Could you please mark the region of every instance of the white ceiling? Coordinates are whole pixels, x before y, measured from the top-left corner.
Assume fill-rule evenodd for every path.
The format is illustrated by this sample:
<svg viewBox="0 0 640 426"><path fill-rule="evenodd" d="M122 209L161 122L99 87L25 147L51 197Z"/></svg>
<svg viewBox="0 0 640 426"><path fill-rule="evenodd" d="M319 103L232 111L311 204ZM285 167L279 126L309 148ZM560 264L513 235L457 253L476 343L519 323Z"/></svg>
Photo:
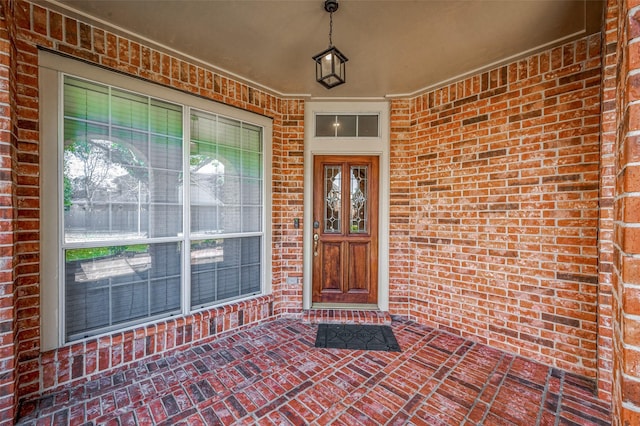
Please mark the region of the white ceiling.
<svg viewBox="0 0 640 426"><path fill-rule="evenodd" d="M340 0L338 11L334 13L333 44L348 57L346 84L329 90L315 82L314 55L328 47L329 15L324 9L324 0L66 0L52 1L42 0L38 3L103 27L107 24L114 31L170 52L201 62L240 79L255 83L280 95L350 98L365 98L413 94L478 71L599 31L603 8L601 0L386 0Z"/></svg>

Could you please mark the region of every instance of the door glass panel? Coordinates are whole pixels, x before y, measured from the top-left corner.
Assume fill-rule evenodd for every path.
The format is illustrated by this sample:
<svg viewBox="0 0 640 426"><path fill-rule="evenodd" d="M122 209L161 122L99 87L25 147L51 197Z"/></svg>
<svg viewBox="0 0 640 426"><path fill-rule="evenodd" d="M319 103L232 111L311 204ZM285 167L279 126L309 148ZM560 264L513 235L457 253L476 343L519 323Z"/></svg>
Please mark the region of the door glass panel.
<svg viewBox="0 0 640 426"><path fill-rule="evenodd" d="M367 233L367 220L368 202L367 198L368 188L368 170L367 166L351 166L350 204L350 233Z"/></svg>
<svg viewBox="0 0 640 426"><path fill-rule="evenodd" d="M337 165L338 166L325 166L324 171L324 231L330 233L337 233L341 232L340 214L341 208L341 166Z"/></svg>

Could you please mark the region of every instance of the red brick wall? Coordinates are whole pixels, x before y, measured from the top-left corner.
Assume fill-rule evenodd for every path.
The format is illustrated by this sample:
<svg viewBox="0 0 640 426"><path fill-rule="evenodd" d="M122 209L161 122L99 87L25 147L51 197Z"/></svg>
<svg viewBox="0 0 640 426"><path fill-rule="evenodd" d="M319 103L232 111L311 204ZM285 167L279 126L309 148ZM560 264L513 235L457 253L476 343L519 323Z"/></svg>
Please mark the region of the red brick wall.
<svg viewBox="0 0 640 426"><path fill-rule="evenodd" d="M13 245L15 232L15 196L16 188L15 165L17 133L16 127L17 121L15 104L16 90L15 80L16 70L16 52L12 45L15 38L15 24L12 14L12 6L9 1L3 0L0 4L0 180L0 240L1 247L0 265L0 419L13 419L16 413L15 409L17 400L15 392L17 376L15 369L18 355L16 342L19 337L19 330L16 326L19 322L16 304L17 299L15 281L16 250Z"/></svg>
<svg viewBox="0 0 640 426"><path fill-rule="evenodd" d="M17 164L15 168L17 191L17 221L14 245L18 259L16 267L16 307L18 320L16 326L17 333L18 375L18 396L25 391L37 391L40 348L39 287L39 223L40 209L39 190L39 135L37 85L37 47L24 42L21 38L20 30L25 18L20 2L12 2L15 6L15 18L17 26L17 38L15 44L17 51L16 99L18 119Z"/></svg>
<svg viewBox="0 0 640 426"><path fill-rule="evenodd" d="M623 0L610 4L610 9L617 6L618 14L616 64L617 70L616 119L617 141L615 154L617 159L614 216L614 244L612 292L613 328L613 416L615 424L634 425L640 424L640 319L640 245L640 138L640 56L640 2L636 0Z"/></svg>
<svg viewBox="0 0 640 426"><path fill-rule="evenodd" d="M392 280L408 285L409 314L413 319L592 378L596 375L598 252L597 248L601 58L599 34L469 78L409 100L409 113L404 102L396 101L392 112L392 246L400 253L404 265L394 265Z"/></svg>
<svg viewBox="0 0 640 426"><path fill-rule="evenodd" d="M611 285L613 277L613 252L614 206L616 163L616 57L616 49L618 22L618 13L617 0L608 1L604 17L602 38L603 42L602 86L600 150L600 209L598 229L599 271L598 277L599 283L598 306L598 384L599 396L604 399L610 400L612 387L612 306Z"/></svg>
<svg viewBox="0 0 640 426"><path fill-rule="evenodd" d="M15 343L5 338L7 351L16 348L18 356L16 393L18 397L87 379L91 375L117 368L130 362L212 337L217 333L260 321L295 309L300 310L302 303L301 286L285 287L286 277L301 276L302 258L293 254L301 251L301 231L293 228L293 217L301 217L303 169L302 164L304 102L296 99L282 99L161 51L24 1L15 1L17 75L15 96L17 116L17 166L6 160L3 165L16 174L5 189L11 194L11 183L16 186L17 200L6 204L19 207L14 249L17 253L15 303L12 293L0 298L0 309L6 309L9 318L16 309L17 324L8 327L16 336ZM274 166L273 197L273 295L210 310L182 318L166 320L153 325L86 341L41 354L39 343L39 208L38 47L42 47L167 86L273 118L273 151L272 162ZM9 258L7 281L3 291L10 293L12 271ZM7 380L7 393L13 399L13 381ZM11 365L2 370L14 372ZM14 401L5 406L12 410Z"/></svg>

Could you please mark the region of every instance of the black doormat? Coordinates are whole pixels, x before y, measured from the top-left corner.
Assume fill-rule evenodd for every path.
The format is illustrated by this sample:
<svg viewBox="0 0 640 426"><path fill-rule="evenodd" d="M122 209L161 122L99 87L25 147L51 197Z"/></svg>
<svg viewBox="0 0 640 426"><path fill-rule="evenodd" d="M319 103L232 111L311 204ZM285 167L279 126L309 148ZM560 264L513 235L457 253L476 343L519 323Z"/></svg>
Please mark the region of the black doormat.
<svg viewBox="0 0 640 426"><path fill-rule="evenodd" d="M371 350L401 352L401 350L390 326L382 325L365 325L343 324L319 324L316 338L315 347L320 348L331 348L361 350Z"/></svg>

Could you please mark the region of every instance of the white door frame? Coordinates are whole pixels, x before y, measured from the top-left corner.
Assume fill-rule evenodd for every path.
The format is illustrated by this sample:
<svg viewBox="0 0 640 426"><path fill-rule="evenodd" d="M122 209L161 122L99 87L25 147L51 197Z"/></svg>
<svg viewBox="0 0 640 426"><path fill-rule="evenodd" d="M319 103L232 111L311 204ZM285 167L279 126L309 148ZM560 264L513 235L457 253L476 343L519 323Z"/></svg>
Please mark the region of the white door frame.
<svg viewBox="0 0 640 426"><path fill-rule="evenodd" d="M390 168L389 164L390 148L389 103L385 101L353 102L308 101L305 106L304 182L304 196L303 245L304 249L303 272L303 309L312 309L312 278L313 190L313 159L315 155L376 155L380 157L379 172L379 235L378 308L382 311L389 311L389 240ZM379 138L315 138L315 117L316 113L347 114L379 114Z"/></svg>

